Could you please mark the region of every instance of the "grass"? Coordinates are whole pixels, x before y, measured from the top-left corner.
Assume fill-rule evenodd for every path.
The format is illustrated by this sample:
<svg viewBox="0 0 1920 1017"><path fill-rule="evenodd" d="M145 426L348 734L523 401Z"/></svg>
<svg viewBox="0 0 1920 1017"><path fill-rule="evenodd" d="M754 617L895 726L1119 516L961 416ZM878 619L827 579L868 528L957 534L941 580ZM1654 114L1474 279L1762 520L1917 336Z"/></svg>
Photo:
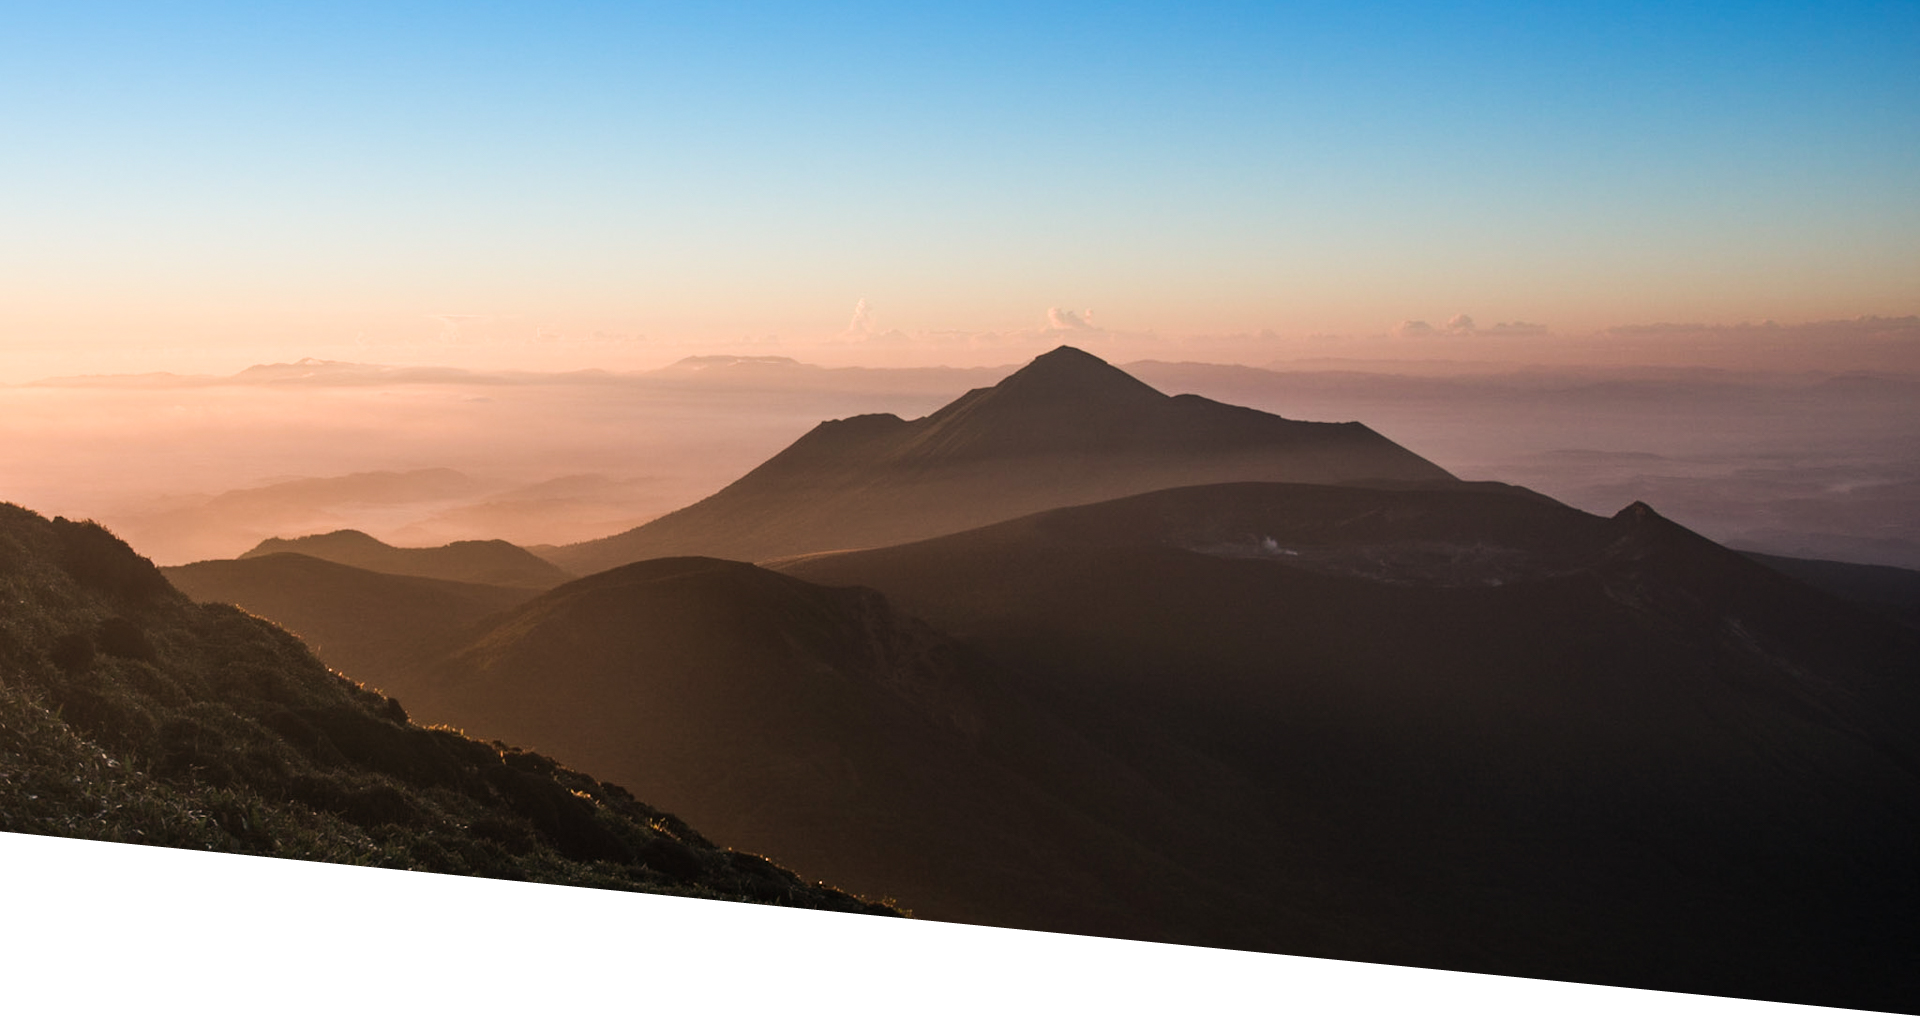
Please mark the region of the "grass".
<svg viewBox="0 0 1920 1017"><path fill-rule="evenodd" d="M679 820L610 785L540 755L410 723L400 704L328 670L296 637L231 607L194 604L172 588L151 564L96 524L44 517L0 503L0 828L8 831L879 914L898 912L798 877L759 857L717 847Z"/></svg>

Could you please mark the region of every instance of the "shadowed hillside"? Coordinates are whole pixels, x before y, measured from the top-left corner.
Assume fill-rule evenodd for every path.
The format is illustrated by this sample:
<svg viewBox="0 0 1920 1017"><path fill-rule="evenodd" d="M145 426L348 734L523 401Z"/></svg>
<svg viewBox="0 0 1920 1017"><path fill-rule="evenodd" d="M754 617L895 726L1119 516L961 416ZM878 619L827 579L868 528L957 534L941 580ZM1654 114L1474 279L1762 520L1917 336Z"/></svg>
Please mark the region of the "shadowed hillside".
<svg viewBox="0 0 1920 1017"><path fill-rule="evenodd" d="M818 582L867 586L1026 677L1025 691L1165 793L1205 813L1194 825L1243 835L1234 851L1199 848L1181 860L1199 871L1235 874L1237 894L1272 904L1277 927L1344 921L1363 943L1351 959L1880 1009L1920 1008L1914 857L1920 857L1920 636L1713 545L1637 504L1608 519L1510 489L1394 490L1245 484L1166 491L1036 516L901 547L800 557L776 567Z"/></svg>
<svg viewBox="0 0 1920 1017"><path fill-rule="evenodd" d="M458 541L439 547L408 548L394 547L356 530L343 530L291 539L269 538L240 557L244 559L289 552L381 573L542 590L566 581L572 576L545 560L503 540Z"/></svg>
<svg viewBox="0 0 1920 1017"><path fill-rule="evenodd" d="M330 672L296 638L230 607L193 604L147 562L97 525L43 517L0 503L0 830L45 834L876 913L887 910L798 878L758 857L716 847L675 817L636 801L630 794L532 753L410 723L398 703Z"/></svg>
<svg viewBox="0 0 1920 1017"><path fill-rule="evenodd" d="M896 897L918 916L1095 934L1280 948L1284 942L1260 932L1263 910L1222 905L1232 882L1185 869L1165 855L1167 832L1180 828L1188 809L1106 755L1023 693L1018 680L931 629L895 613L871 591L827 589L748 565L711 559L663 559L613 569L556 589L493 622L471 645L429 673L389 683L419 714L532 744L614 778L645 782L649 794L716 836L756 844L782 863L861 892Z"/></svg>
<svg viewBox="0 0 1920 1017"><path fill-rule="evenodd" d="M1920 629L1920 571L1889 566L1786 557L1743 550L1746 556L1768 567L1837 596L1880 611L1912 628Z"/></svg>
<svg viewBox="0 0 1920 1017"><path fill-rule="evenodd" d="M1377 480L1448 481L1451 475L1358 423L1306 423L1192 396L1168 397L1087 353L1061 346L991 388L975 389L927 417L909 422L885 413L825 422L776 456L710 498L625 533L595 541L540 550L545 557L582 574L652 557L704 555L748 561L821 550L884 545L952 532L1048 508L1093 502L1162 488L1236 480L1278 480L1329 483Z"/></svg>
<svg viewBox="0 0 1920 1017"><path fill-rule="evenodd" d="M1709 543L1638 504L1606 519L1503 484L1333 486L1246 483L1161 491L885 549L795 556L760 567L708 559L649 560L569 583L490 620L468 645L435 666L397 669L388 684L422 716L519 742L637 786L704 829L858 892L893 895L926 917L1485 972L1882 1009L1915 1009L1912 857L1920 850L1919 634Z"/></svg>
<svg viewBox="0 0 1920 1017"><path fill-rule="evenodd" d="M215 560L159 569L174 586L197 601L231 604L273 622L300 637L328 665L359 680L379 684L401 670L437 660L469 637L476 622L537 596L538 591L524 587L484 585L377 572L292 553L274 553L233 560Z"/></svg>

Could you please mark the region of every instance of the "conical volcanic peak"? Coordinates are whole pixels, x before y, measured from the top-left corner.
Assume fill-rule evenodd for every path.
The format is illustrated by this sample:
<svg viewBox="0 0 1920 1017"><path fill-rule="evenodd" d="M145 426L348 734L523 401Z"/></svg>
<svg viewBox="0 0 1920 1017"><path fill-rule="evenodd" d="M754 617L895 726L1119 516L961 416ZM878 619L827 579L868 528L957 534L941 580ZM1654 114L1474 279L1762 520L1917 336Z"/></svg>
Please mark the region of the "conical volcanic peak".
<svg viewBox="0 0 1920 1017"><path fill-rule="evenodd" d="M1309 423L1191 395L1169 396L1082 350L1063 345L988 388L974 389L927 417L910 421L886 414L826 422L715 496L623 534L544 552L549 559L581 575L648 558L697 555L753 561L833 549L880 546L952 533L1038 511L1175 487L1239 481L1449 483L1453 476L1358 423Z"/></svg>
<svg viewBox="0 0 1920 1017"><path fill-rule="evenodd" d="M789 476L797 469L841 468L850 464L877 467L1095 451L1124 451L1163 431L1162 418L1174 400L1099 358L1064 345L1037 358L996 385L971 391L925 418L909 422L891 414L870 414L824 422L758 470Z"/></svg>
<svg viewBox="0 0 1920 1017"><path fill-rule="evenodd" d="M1162 443L1184 423L1173 399L1085 351L1063 346L1041 356L995 386L972 391L916 424L919 432L901 446L895 456L900 462L1012 460L1048 455L1132 455Z"/></svg>
<svg viewBox="0 0 1920 1017"><path fill-rule="evenodd" d="M1632 523L1644 523L1663 518L1643 501L1637 500L1614 514L1614 519Z"/></svg>
<svg viewBox="0 0 1920 1017"><path fill-rule="evenodd" d="M1165 401L1164 394L1095 356L1070 346L1062 346L1037 358L990 390L998 400L1043 400L1053 403L1145 405Z"/></svg>

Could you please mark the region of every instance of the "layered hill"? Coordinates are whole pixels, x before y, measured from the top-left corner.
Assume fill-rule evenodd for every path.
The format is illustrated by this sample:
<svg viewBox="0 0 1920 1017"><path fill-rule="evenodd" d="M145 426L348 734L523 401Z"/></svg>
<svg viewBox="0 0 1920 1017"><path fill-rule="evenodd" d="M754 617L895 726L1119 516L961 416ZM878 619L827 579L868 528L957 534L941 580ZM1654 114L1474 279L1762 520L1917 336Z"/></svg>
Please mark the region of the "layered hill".
<svg viewBox="0 0 1920 1017"><path fill-rule="evenodd" d="M798 878L760 857L717 847L674 816L643 804L624 790L520 749L414 725L397 702L332 673L299 641L267 622L226 606L193 604L148 562L95 524L46 518L0 503L0 826L3 830L876 913L888 910Z"/></svg>
<svg viewBox="0 0 1920 1017"><path fill-rule="evenodd" d="M630 785L724 841L753 844L783 864L861 893L889 895L928 918L1898 1011L1920 1007L1911 862L1920 845L1920 694L1911 677L1920 634L1703 540L1639 504L1606 519L1503 484L1337 486L1248 483L1176 489L1050 512L903 546L791 557L766 568L709 559L649 560L569 583L490 619L441 662L395 669L383 684L422 717L526 745Z"/></svg>
<svg viewBox="0 0 1920 1017"><path fill-rule="evenodd" d="M1358 423L1304 423L1191 395L1167 396L1085 352L1062 346L991 387L973 390L927 417L910 421L885 413L825 422L741 479L701 502L617 536L540 551L546 557L578 575L658 556L701 555L750 561L821 550L885 545L954 532L1049 508L1094 502L1163 488L1239 480L1339 483L1377 480L1443 482L1452 479L1445 471Z"/></svg>
<svg viewBox="0 0 1920 1017"><path fill-rule="evenodd" d="M240 556L244 559L287 553L297 554L375 572L450 581L543 590L567 581L573 576L546 560L504 540L457 541L440 547L395 547L354 529L288 539L271 537Z"/></svg>
<svg viewBox="0 0 1920 1017"><path fill-rule="evenodd" d="M295 553L282 552L160 568L170 582L196 601L230 604L281 626L299 637L328 665L359 680L379 685L401 671L429 664L459 647L481 620L529 600L540 592L523 586L495 586L373 571Z"/></svg>
<svg viewBox="0 0 1920 1017"><path fill-rule="evenodd" d="M757 845L781 863L863 893L892 897L921 917L1096 934L1278 949L1285 943L1260 931L1264 911L1230 904L1233 877L1194 872L1169 859L1162 843L1189 810L1101 751L1021 690L1021 681L923 624L895 613L872 591L828 589L738 562L682 557L616 568L560 587L497 619L472 643L431 671L386 683L420 715L517 740L634 784L718 838Z"/></svg>
<svg viewBox="0 0 1920 1017"><path fill-rule="evenodd" d="M1604 519L1498 484L1435 490L1241 484L1163 491L889 548L803 556L775 567L811 581L869 587L1023 677L1022 691L1166 796L1189 804L1190 850L1175 857L1193 871L1233 874L1235 895L1271 908L1270 933L1341 944L1332 957L1910 1012L1920 1007L1913 858L1920 857L1920 635L1883 616L1829 596L1702 539L1638 504Z"/></svg>

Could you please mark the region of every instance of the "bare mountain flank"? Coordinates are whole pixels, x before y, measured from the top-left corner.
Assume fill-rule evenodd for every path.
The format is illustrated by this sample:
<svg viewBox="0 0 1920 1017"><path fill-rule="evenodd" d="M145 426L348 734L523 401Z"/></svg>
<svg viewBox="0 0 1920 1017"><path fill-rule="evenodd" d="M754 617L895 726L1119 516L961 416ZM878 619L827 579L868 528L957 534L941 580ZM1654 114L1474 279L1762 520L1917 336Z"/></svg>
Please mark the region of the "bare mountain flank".
<svg viewBox="0 0 1920 1017"><path fill-rule="evenodd" d="M776 456L715 495L623 534L540 551L548 559L581 574L649 558L697 554L750 561L831 549L886 545L954 532L1042 510L1178 486L1244 480L1336 483L1452 480L1447 472L1358 423L1306 423L1190 395L1168 396L1081 350L1061 346L990 388L975 389L927 417L910 421L885 413L824 422Z"/></svg>

